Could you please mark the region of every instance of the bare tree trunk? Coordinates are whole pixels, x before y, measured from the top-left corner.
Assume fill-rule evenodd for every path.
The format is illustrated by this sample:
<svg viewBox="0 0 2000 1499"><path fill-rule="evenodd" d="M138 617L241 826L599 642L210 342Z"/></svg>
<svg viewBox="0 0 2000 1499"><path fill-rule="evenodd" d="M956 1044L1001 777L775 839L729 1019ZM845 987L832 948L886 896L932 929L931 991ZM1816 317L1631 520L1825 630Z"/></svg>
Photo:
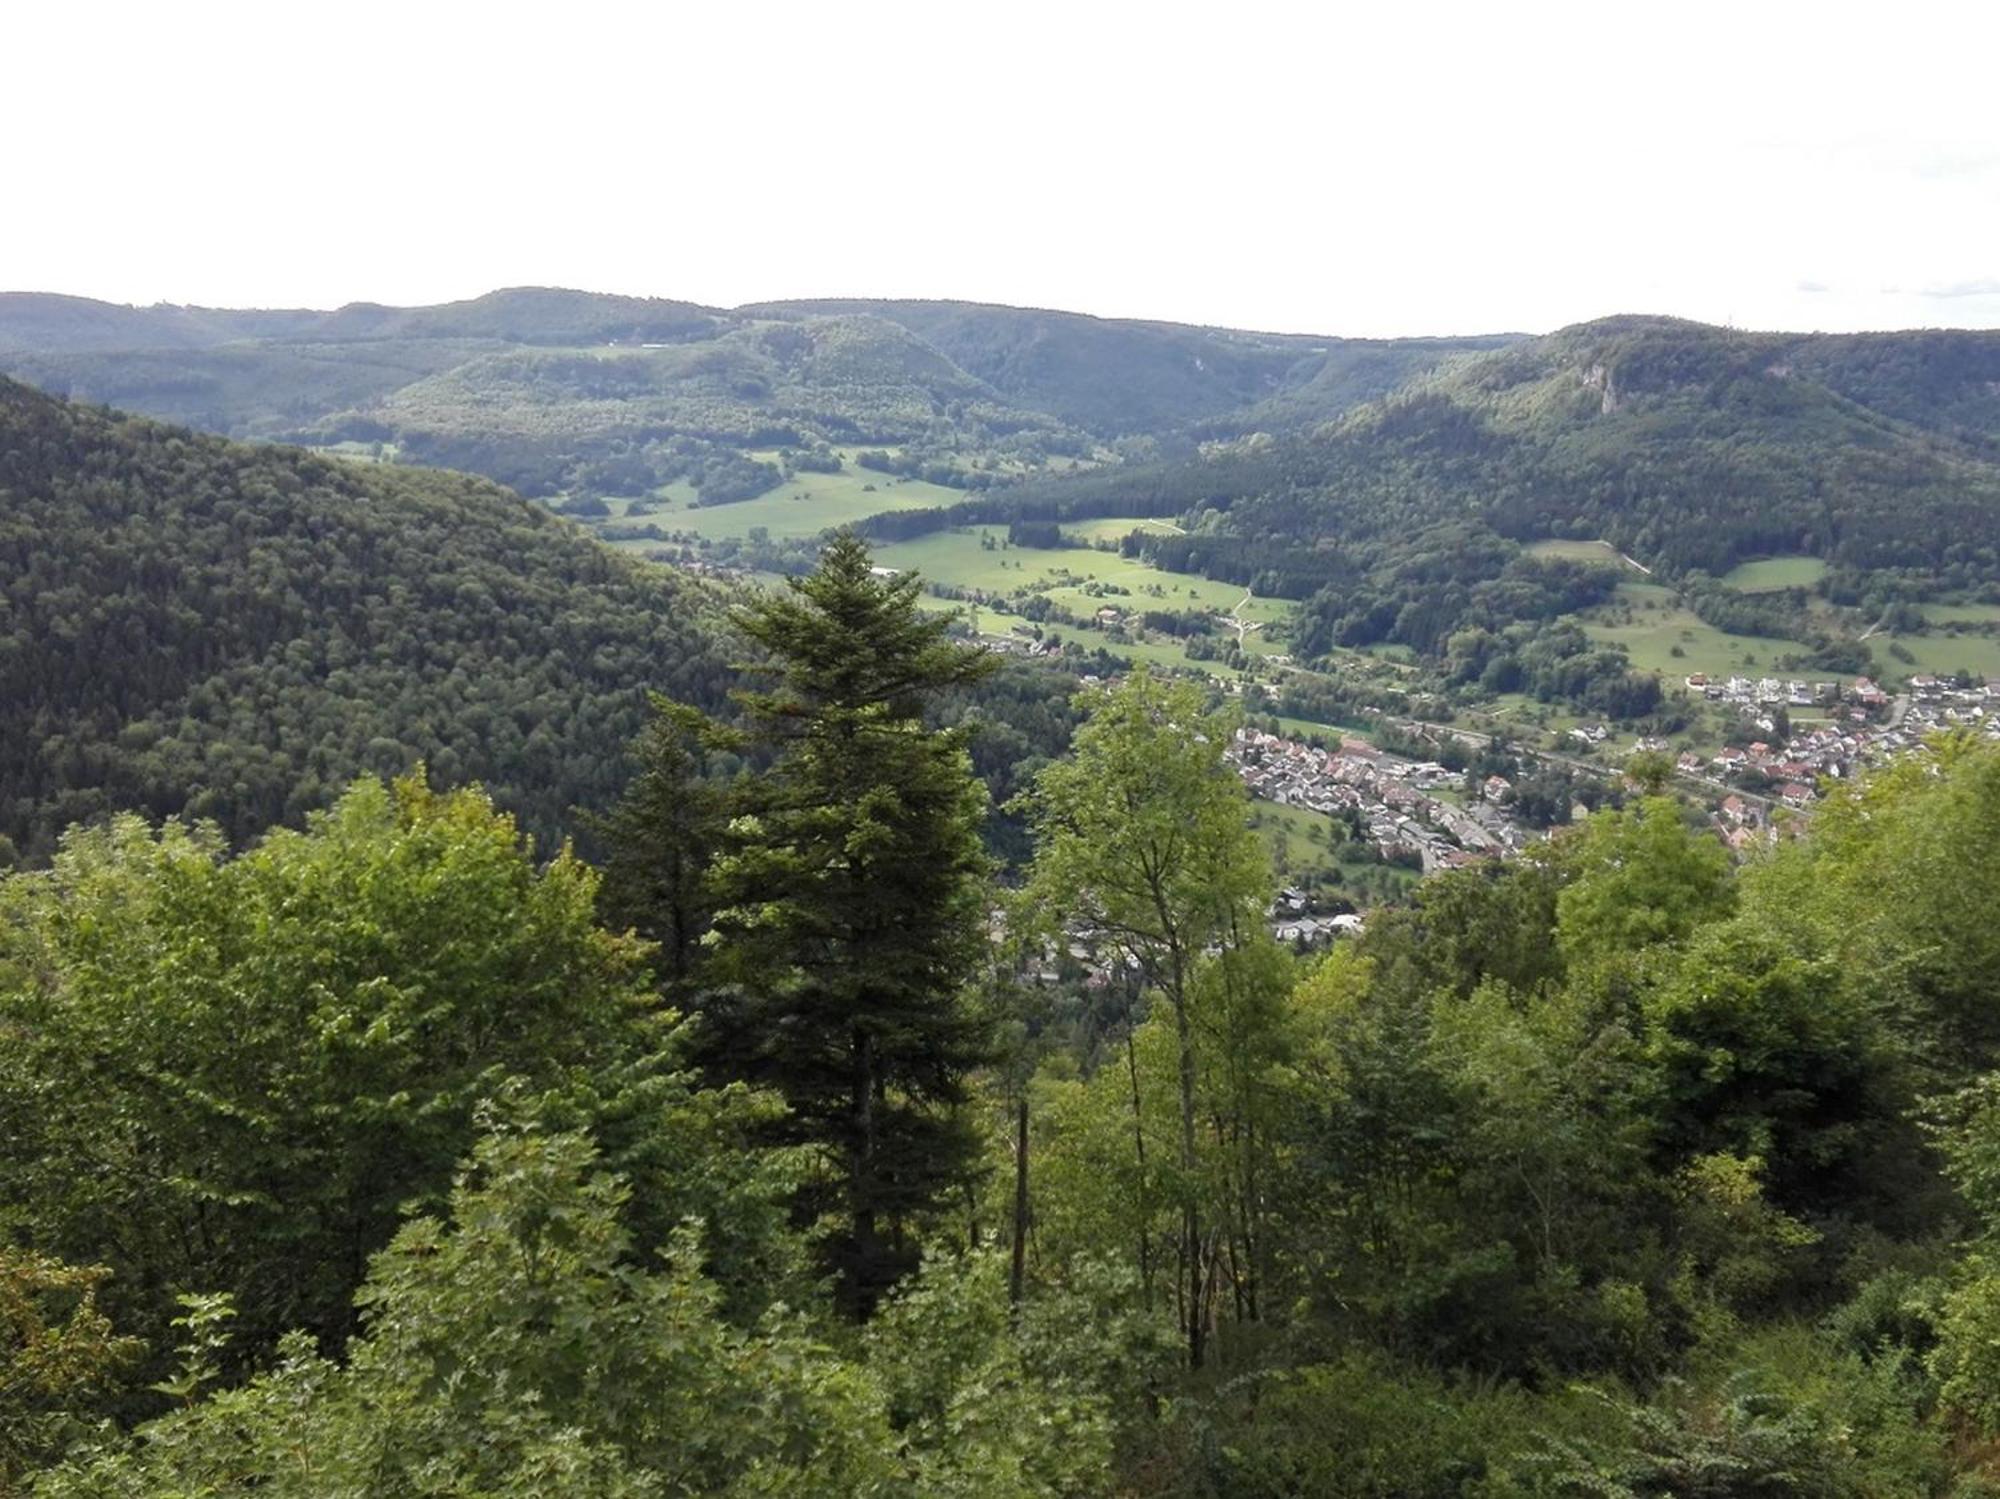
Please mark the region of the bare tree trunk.
<svg viewBox="0 0 2000 1499"><path fill-rule="evenodd" d="M1016 1158L1014 1224L1009 1290L1010 1307L1017 1312L1022 1301L1024 1288L1026 1241L1029 1217L1029 1106L1025 1090L1018 1101L1016 1125Z"/></svg>
<svg viewBox="0 0 2000 1499"><path fill-rule="evenodd" d="M1131 1090L1133 1130L1138 1184L1139 1262L1144 1306L1149 1313L1153 1304L1153 1279L1151 1251L1149 1197L1146 1186L1146 1157L1142 1117L1141 1096L1133 1026L1127 1024L1126 1049Z"/></svg>
<svg viewBox="0 0 2000 1499"><path fill-rule="evenodd" d="M1183 1267L1189 1292L1186 1310L1189 1367L1199 1369L1203 1364L1206 1350L1205 1303L1206 1280L1196 1187L1198 1154L1196 1140L1196 1065L1188 1005L1184 957L1177 945L1173 953L1172 994L1179 1054L1179 1086L1181 1121L1181 1163L1183 1174Z"/></svg>
<svg viewBox="0 0 2000 1499"><path fill-rule="evenodd" d="M1254 1124L1247 1124L1243 1130L1241 1211L1247 1273L1247 1293L1248 1319L1253 1322L1260 1320L1259 1298L1262 1275L1259 1257L1263 1249L1257 1181L1257 1138Z"/></svg>
<svg viewBox="0 0 2000 1499"><path fill-rule="evenodd" d="M862 1030L855 1035L854 1074L855 1137L849 1182L852 1229L851 1259L847 1287L850 1313L862 1321L872 1314L875 1299L874 1278L879 1272L880 1248L875 1208L875 1109L877 1086L873 1037Z"/></svg>

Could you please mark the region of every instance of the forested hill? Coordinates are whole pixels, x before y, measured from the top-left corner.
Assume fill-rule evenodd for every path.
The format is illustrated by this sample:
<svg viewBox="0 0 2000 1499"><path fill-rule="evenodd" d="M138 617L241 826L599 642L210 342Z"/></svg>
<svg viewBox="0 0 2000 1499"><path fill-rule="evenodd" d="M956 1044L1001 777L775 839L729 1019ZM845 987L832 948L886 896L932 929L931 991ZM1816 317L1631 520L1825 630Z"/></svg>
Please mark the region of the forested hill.
<svg viewBox="0 0 2000 1499"><path fill-rule="evenodd" d="M1283 590L1298 594L1354 575L1353 542L1377 537L1404 543L1437 525L1482 526L1511 539L1604 538L1664 575L1722 571L1748 557L1801 551L1851 571L1901 569L1960 584L2000 582L2000 332L1930 332L1845 336L1751 334L1665 319L1614 317L1451 364L1310 433L1251 438L1179 463L1021 486L1014 503L1032 514L1184 514L1201 537L1163 542L1182 564L1249 582L1271 567L1284 571Z"/></svg>
<svg viewBox="0 0 2000 1499"><path fill-rule="evenodd" d="M712 332L722 313L687 302L523 287L460 302L409 309L357 302L332 311L304 309L226 309L168 305L137 307L56 294L0 292L0 350L26 354L211 347L250 340L297 340L332 344L389 339L482 339L521 344L562 344L590 340L686 338Z"/></svg>
<svg viewBox="0 0 2000 1499"><path fill-rule="evenodd" d="M1009 399L1100 433L1151 432L1186 426L1236 430L1335 414L1383 394L1455 354L1498 348L1514 341L1508 334L1458 338L1358 339L1253 332L954 301L850 299L763 304L739 310L781 316L865 315L902 325Z"/></svg>
<svg viewBox="0 0 2000 1499"><path fill-rule="evenodd" d="M727 469L741 489L744 453L890 444L934 458L983 459L985 472L1032 471L1052 458L1105 457L1117 439L1181 440L1326 420L1464 351L1494 347L1505 339L1374 341L1264 334L959 303L872 301L767 304L728 310L670 301L521 287L443 306L399 309L360 303L329 312L118 306L79 298L20 293L0 295L0 369L56 394L107 404L229 435L311 443L383 443L405 460L476 471L531 493L626 494Z"/></svg>
<svg viewBox="0 0 2000 1499"><path fill-rule="evenodd" d="M644 723L648 687L713 702L726 674L701 625L702 597L666 571L641 569L496 485L455 474L335 461L287 448L244 445L66 403L0 378L0 854L40 857L65 825L115 809L214 817L235 837L297 819L361 771L398 772L423 757L440 780L480 779L536 833L554 834L574 804L607 805L630 772L620 753Z"/></svg>

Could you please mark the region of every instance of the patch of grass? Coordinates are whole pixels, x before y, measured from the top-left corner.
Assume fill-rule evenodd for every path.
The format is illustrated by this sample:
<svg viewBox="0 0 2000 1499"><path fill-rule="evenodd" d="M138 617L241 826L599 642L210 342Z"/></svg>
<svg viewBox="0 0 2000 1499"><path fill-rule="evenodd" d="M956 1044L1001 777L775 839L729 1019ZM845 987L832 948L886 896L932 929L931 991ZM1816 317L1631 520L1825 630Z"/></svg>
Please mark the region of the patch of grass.
<svg viewBox="0 0 2000 1499"><path fill-rule="evenodd" d="M1107 517L1063 522L1060 527L1064 534L1084 542L1118 542L1133 531L1173 534L1181 528L1168 519Z"/></svg>
<svg viewBox="0 0 2000 1499"><path fill-rule="evenodd" d="M1244 649L1255 656L1283 653L1285 645L1268 637L1270 628L1288 619L1297 606L1285 600L1246 598L1247 589L1194 576L1161 571L1140 560L1090 548L1043 549L1005 546L1006 527L980 524L880 547L875 554L881 565L919 572L926 580L951 587L1018 595L1031 588L1045 593L1051 603L1087 620L1104 607L1115 607L1129 615L1149 610L1230 613L1264 628L1245 633ZM1173 641L1163 647L1178 664L1186 664L1183 645ZM1126 589L1122 594L1092 593L1092 582ZM1216 638L1227 642L1235 631L1219 623Z"/></svg>
<svg viewBox="0 0 2000 1499"><path fill-rule="evenodd" d="M1255 799L1251 805L1251 823L1264 834L1277 864L1284 873L1331 873L1339 867L1333 851L1345 835L1336 838L1331 832L1331 818L1307 809Z"/></svg>
<svg viewBox="0 0 2000 1499"><path fill-rule="evenodd" d="M1769 592L1792 588L1805 588L1817 583L1827 570L1827 564L1820 558L1792 555L1757 560L1739 564L1720 579L1727 586L1746 592Z"/></svg>
<svg viewBox="0 0 2000 1499"><path fill-rule="evenodd" d="M1934 625L1951 624L1984 625L2000 624L2000 605L1984 604L1925 604L1920 606L1926 621Z"/></svg>
<svg viewBox="0 0 2000 1499"><path fill-rule="evenodd" d="M835 474L803 473L757 498L726 505L696 506L682 485L673 485L662 491L658 510L650 518L667 531L689 531L710 540L747 537L753 528L763 527L773 539L807 537L887 511L949 506L963 501L966 492L913 479L899 479L850 466Z"/></svg>
<svg viewBox="0 0 2000 1499"><path fill-rule="evenodd" d="M1284 735L1304 741L1323 740L1328 747L1334 747L1345 737L1359 734L1362 726L1356 725L1345 731L1339 727L1283 715L1269 715L1275 717Z"/></svg>
<svg viewBox="0 0 2000 1499"><path fill-rule="evenodd" d="M1401 666L1415 666L1420 659L1414 649L1408 645L1383 641L1372 643L1360 649L1363 654Z"/></svg>
<svg viewBox="0 0 2000 1499"><path fill-rule="evenodd" d="M1531 556L1593 562L1630 567L1615 549L1604 541L1588 540L1548 539L1527 544L1524 550Z"/></svg>
<svg viewBox="0 0 2000 1499"><path fill-rule="evenodd" d="M1899 684L1915 673L1947 676L1964 669L1980 677L2000 677L2000 636L1972 633L1932 633L1921 635L1874 635L1868 641L1881 668L1881 676L1892 684ZM1899 645L1914 659L1908 663L1893 654L1890 647Z"/></svg>
<svg viewBox="0 0 2000 1499"><path fill-rule="evenodd" d="M1635 669L1656 672L1670 678L1694 672L1726 675L1767 674L1779 657L1806 649L1800 642L1780 638L1728 634L1706 623L1676 602L1672 591L1658 584L1620 583L1614 604L1586 612L1581 619L1592 640L1624 645Z"/></svg>
<svg viewBox="0 0 2000 1499"><path fill-rule="evenodd" d="M875 548L876 563L902 571L916 571L928 582L994 593L1010 593L1049 575L1046 558L1072 555L1070 551L1050 552L1002 546L1008 529L1003 525L983 525L935 533Z"/></svg>
<svg viewBox="0 0 2000 1499"><path fill-rule="evenodd" d="M393 442L367 443L349 440L316 446L312 450L324 455L367 463L397 463L399 454L399 445Z"/></svg>

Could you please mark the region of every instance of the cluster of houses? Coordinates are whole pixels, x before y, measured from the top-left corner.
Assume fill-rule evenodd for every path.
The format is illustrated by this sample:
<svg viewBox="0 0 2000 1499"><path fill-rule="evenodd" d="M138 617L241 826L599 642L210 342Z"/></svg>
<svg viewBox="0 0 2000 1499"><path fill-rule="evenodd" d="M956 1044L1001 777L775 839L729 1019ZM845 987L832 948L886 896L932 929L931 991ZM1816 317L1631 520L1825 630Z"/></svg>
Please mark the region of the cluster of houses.
<svg viewBox="0 0 2000 1499"><path fill-rule="evenodd" d="M1833 681L1812 682L1766 678L1755 680L1739 676L1724 678L1696 672L1686 677L1685 684L1690 691L1700 693L1708 699L1747 708L1784 706L1807 708L1836 703L1840 696L1839 684Z"/></svg>
<svg viewBox="0 0 2000 1499"><path fill-rule="evenodd" d="M1024 629L1004 634L981 632L976 639L980 645L997 654L1030 657L1054 657L1062 654L1063 644L1059 634L1051 633L1038 638Z"/></svg>
<svg viewBox="0 0 2000 1499"><path fill-rule="evenodd" d="M1458 785L1458 777L1440 765L1392 756L1365 742L1344 738L1337 749L1327 749L1244 727L1225 754L1255 797L1336 817L1351 808L1358 815L1367 837L1383 857L1417 857L1425 873L1466 864L1481 856L1513 852L1532 836L1510 818L1501 800L1507 788L1501 777L1498 793L1489 781L1480 800L1463 806L1431 794Z"/></svg>
<svg viewBox="0 0 2000 1499"><path fill-rule="evenodd" d="M1315 945L1339 936L1358 935L1363 928L1365 918L1355 913L1316 915L1310 912L1310 896L1296 887L1287 887L1280 893L1271 913L1272 933L1279 941L1289 944Z"/></svg>
<svg viewBox="0 0 2000 1499"><path fill-rule="evenodd" d="M1775 800L1792 807L1804 807L1815 799L1818 782L1851 776L1859 767L1917 749L1931 734L1950 729L1973 729L2000 740L2000 681L1965 685L1928 675L1913 676L1899 711L1883 714L1895 700L1869 677L1856 678L1844 691L1835 684L1813 683L1810 703L1826 709L1829 716L1796 726L1789 736L1779 736L1776 717L1762 711L1769 701L1761 694L1772 682L1754 684L1759 695L1744 707L1745 720L1766 737L1742 746L1728 746L1706 759L1688 752L1678 759L1681 772L1737 780L1750 775L1773 784ZM1733 678L1727 686L1731 690L1743 681ZM1805 684L1789 683L1787 693Z"/></svg>
<svg viewBox="0 0 2000 1499"><path fill-rule="evenodd" d="M1879 760L1918 748L1928 736L1947 731L1972 731L2000 741L2000 679L1963 685L1933 675L1912 676L1908 684L1908 701L1902 714L1883 724L1871 726L1864 735L1864 759Z"/></svg>
<svg viewBox="0 0 2000 1499"><path fill-rule="evenodd" d="M1741 703L1754 723L1766 707L1796 705L1795 688L1831 712L1782 739L1764 722L1766 737L1707 756L1690 750L1679 755L1676 768L1688 777L1717 780L1754 774L1776 783L1772 797L1729 790L1714 812L1718 834L1739 851L1775 835L1769 814L1774 806L1802 808L1814 801L1819 781L1850 776L1863 764L1918 749L1928 735L1947 729L1971 729L2000 741L2000 681L1969 686L1923 675L1912 679L1900 713L1883 718L1892 697L1865 677L1844 690L1833 684L1725 681L1721 700ZM1257 798L1338 818L1351 811L1371 844L1383 857L1417 856L1425 873L1513 853L1537 836L1514 821L1507 811L1511 786L1504 776L1490 775L1463 804L1436 794L1459 789L1461 778L1441 765L1392 755L1367 742L1344 738L1332 749L1242 727L1224 755ZM1362 930L1362 916L1316 914L1307 893L1295 887L1282 891L1269 915L1273 935L1286 944L1315 945ZM1127 962L1096 933L1071 932L1064 947L1093 988L1117 983ZM1052 947L1033 976L1054 982L1060 953ZM1641 740L1636 749L1660 749L1660 743Z"/></svg>

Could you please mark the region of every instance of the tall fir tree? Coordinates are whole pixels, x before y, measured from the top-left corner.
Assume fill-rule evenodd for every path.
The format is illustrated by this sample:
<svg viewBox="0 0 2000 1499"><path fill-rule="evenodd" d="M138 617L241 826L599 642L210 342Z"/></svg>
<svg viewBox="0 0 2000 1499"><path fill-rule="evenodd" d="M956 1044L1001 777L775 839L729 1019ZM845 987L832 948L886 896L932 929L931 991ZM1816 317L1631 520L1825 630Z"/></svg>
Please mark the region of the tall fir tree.
<svg viewBox="0 0 2000 1499"><path fill-rule="evenodd" d="M631 929L656 944L655 967L663 997L677 1005L686 1003L696 988L714 908L710 870L731 814L731 787L715 762L741 748L740 735L694 708L656 693L652 699L652 717L633 752L640 769L611 813L588 819L608 848L599 895L600 914L609 926Z"/></svg>
<svg viewBox="0 0 2000 1499"><path fill-rule="evenodd" d="M791 1138L823 1149L827 1168L801 1197L801 1212L823 1223L843 1310L862 1318L918 1257L910 1227L975 1170L976 1139L961 1110L967 1073L991 1058L992 1036L966 991L985 946L989 867L979 840L987 797L972 772L961 733L926 729L923 708L935 694L985 675L994 659L949 639L947 619L919 610L917 578L877 575L864 542L844 532L824 549L817 572L740 614L739 627L769 654L767 690L740 693L751 747L769 752L769 771L746 780L710 877L715 908L702 999L710 1071L775 1088L787 1100Z"/></svg>

